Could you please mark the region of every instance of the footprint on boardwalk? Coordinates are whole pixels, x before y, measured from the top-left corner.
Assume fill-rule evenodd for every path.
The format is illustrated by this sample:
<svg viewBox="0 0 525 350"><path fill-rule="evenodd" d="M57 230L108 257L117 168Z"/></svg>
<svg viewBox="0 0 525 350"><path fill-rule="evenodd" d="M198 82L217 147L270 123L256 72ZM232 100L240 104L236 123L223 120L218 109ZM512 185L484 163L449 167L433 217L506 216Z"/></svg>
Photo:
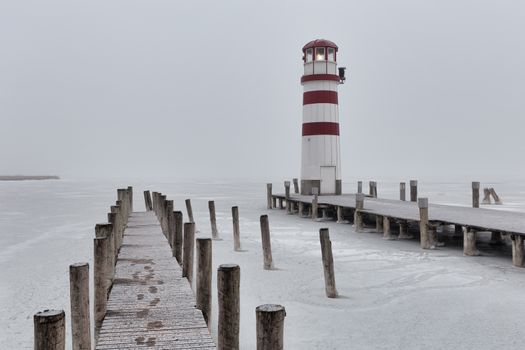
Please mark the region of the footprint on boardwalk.
<svg viewBox="0 0 525 350"><path fill-rule="evenodd" d="M149 292L153 294L156 293L157 293L158 290L157 287L153 286L150 286L148 290L149 290Z"/></svg>
<svg viewBox="0 0 525 350"><path fill-rule="evenodd" d="M163 326L163 325L162 321L152 321L154 322L149 322L147 325L147 329L149 330L162 328Z"/></svg>
<svg viewBox="0 0 525 350"><path fill-rule="evenodd" d="M148 304L151 306L155 306L160 302L160 298L156 298Z"/></svg>
<svg viewBox="0 0 525 350"><path fill-rule="evenodd" d="M136 315L139 318L143 318L147 317L147 316L149 313L149 309L142 309L142 310L137 312Z"/></svg>
<svg viewBox="0 0 525 350"><path fill-rule="evenodd" d="M154 337L149 337L145 344L146 344L147 347L154 347L156 343L156 338Z"/></svg>
<svg viewBox="0 0 525 350"><path fill-rule="evenodd" d="M138 294L137 296L137 300L143 300L144 298L144 294Z"/></svg>

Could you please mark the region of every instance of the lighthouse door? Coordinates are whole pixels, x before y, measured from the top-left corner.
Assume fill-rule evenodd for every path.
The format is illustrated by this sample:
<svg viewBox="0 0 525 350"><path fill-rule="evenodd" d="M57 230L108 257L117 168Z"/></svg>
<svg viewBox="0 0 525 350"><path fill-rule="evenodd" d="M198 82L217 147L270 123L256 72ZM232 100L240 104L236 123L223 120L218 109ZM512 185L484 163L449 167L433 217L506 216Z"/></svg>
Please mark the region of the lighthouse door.
<svg viewBox="0 0 525 350"><path fill-rule="evenodd" d="M335 194L336 192L336 167L334 166L321 166L321 175L320 194Z"/></svg>

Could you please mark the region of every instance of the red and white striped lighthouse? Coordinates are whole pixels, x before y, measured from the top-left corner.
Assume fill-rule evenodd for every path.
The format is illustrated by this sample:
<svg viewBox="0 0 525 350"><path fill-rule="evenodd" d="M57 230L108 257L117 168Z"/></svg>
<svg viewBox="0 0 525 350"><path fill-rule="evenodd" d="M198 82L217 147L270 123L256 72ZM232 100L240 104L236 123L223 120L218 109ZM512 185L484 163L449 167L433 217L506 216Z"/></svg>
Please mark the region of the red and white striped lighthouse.
<svg viewBox="0 0 525 350"><path fill-rule="evenodd" d="M320 39L307 43L303 48L304 74L300 80L304 88L303 101L302 149L301 194L306 195L312 194L312 189L317 187L319 195L330 194L341 194L342 189L341 183L339 127L338 104L338 85L344 82L344 68L337 69L337 54L338 48L336 44L328 40Z"/></svg>

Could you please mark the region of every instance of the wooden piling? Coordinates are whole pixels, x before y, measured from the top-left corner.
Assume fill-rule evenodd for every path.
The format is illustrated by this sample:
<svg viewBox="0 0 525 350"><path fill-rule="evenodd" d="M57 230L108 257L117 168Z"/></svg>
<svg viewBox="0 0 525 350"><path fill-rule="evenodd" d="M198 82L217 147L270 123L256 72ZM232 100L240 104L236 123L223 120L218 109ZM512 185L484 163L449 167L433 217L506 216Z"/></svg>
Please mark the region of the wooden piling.
<svg viewBox="0 0 525 350"><path fill-rule="evenodd" d="M295 194L299 194L299 189L298 178L293 178L294 192Z"/></svg>
<svg viewBox="0 0 525 350"><path fill-rule="evenodd" d="M344 207L340 206L338 206L336 207L337 219L337 223L346 223L345 219L344 221L344 217L343 213L344 211Z"/></svg>
<svg viewBox="0 0 525 350"><path fill-rule="evenodd" d="M196 292L196 308L202 311L204 319L210 328L210 323L212 304L211 298L212 268L212 240L209 238L196 238L197 262L197 269Z"/></svg>
<svg viewBox="0 0 525 350"><path fill-rule="evenodd" d="M70 286L71 323L72 345L72 350L91 350L91 343L89 293L89 267L88 263L77 263L69 266Z"/></svg>
<svg viewBox="0 0 525 350"><path fill-rule="evenodd" d="M480 182L472 182L472 204L473 208L479 208L480 202Z"/></svg>
<svg viewBox="0 0 525 350"><path fill-rule="evenodd" d="M190 222L188 223L184 223L184 234L183 253L183 257L182 276L187 278L192 287L193 275L194 248L195 234L195 223Z"/></svg>
<svg viewBox="0 0 525 350"><path fill-rule="evenodd" d="M127 194L129 206L129 208L128 217L133 211L133 188L132 186L128 186L127 190Z"/></svg>
<svg viewBox="0 0 525 350"><path fill-rule="evenodd" d="M257 350L283 350L284 346L283 342L284 328L284 321L286 314L284 306L273 304L266 304L256 307L256 322Z"/></svg>
<svg viewBox="0 0 525 350"><path fill-rule="evenodd" d="M313 220L317 220L318 218L318 196L319 195L315 194L312 200L311 209L311 216Z"/></svg>
<svg viewBox="0 0 525 350"><path fill-rule="evenodd" d="M400 185L400 200L402 201L406 201L406 184L405 182L401 182Z"/></svg>
<svg viewBox="0 0 525 350"><path fill-rule="evenodd" d="M172 206L171 209L168 213L168 219L167 217L168 226L168 241L171 249L173 250L175 242L175 230L176 232L175 224L176 226L175 219L175 213L172 209L174 208Z"/></svg>
<svg viewBox="0 0 525 350"><path fill-rule="evenodd" d="M483 189L484 193L484 197L482 203L483 204L491 204L491 193L489 189L487 188L485 188Z"/></svg>
<svg viewBox="0 0 525 350"><path fill-rule="evenodd" d="M362 181L358 181L357 193L362 193L363 182Z"/></svg>
<svg viewBox="0 0 525 350"><path fill-rule="evenodd" d="M519 267L524 267L525 260L524 255L524 239L522 235L513 234L511 235L512 247L512 261L514 266Z"/></svg>
<svg viewBox="0 0 525 350"><path fill-rule="evenodd" d="M322 259L324 272L325 284L325 290L327 298L336 298L338 294L336 288L335 279L332 250L329 232L328 228L321 228L319 232L321 247Z"/></svg>
<svg viewBox="0 0 525 350"><path fill-rule="evenodd" d="M267 209L271 209L275 206L273 206L272 197L272 183L267 183Z"/></svg>
<svg viewBox="0 0 525 350"><path fill-rule="evenodd" d="M369 195L374 198L377 198L377 182L375 181L369 181Z"/></svg>
<svg viewBox="0 0 525 350"><path fill-rule="evenodd" d="M494 188L490 188L489 191L493 198L495 202L495 204L500 205L502 204L502 202L500 198L495 191Z"/></svg>
<svg viewBox="0 0 525 350"><path fill-rule="evenodd" d="M108 241L107 237L98 237L94 239L94 308L95 330L96 335L101 326L106 313L107 297L107 292L108 288L107 283L107 259L106 259L108 247Z"/></svg>
<svg viewBox="0 0 525 350"><path fill-rule="evenodd" d="M376 232L380 232L379 233L383 232L383 216L379 215L377 215L375 216L376 226Z"/></svg>
<svg viewBox="0 0 525 350"><path fill-rule="evenodd" d="M418 204L420 215L420 224L419 222L420 230L420 245L422 249L432 249L434 248L431 243L429 232L429 228L428 205L428 198L418 198Z"/></svg>
<svg viewBox="0 0 525 350"><path fill-rule="evenodd" d="M65 312L62 310L45 310L34 315L34 350L65 350L65 337L66 333L65 328Z"/></svg>
<svg viewBox="0 0 525 350"><path fill-rule="evenodd" d="M172 254L176 259L180 266L183 263L182 258L183 236L183 213L180 211L174 211L175 230L174 243L172 250Z"/></svg>
<svg viewBox="0 0 525 350"><path fill-rule="evenodd" d="M476 256L480 254L480 253L477 249L476 244L476 240L477 232L471 228L469 227L463 227L464 239L463 243L463 247L464 255L471 256Z"/></svg>
<svg viewBox="0 0 525 350"><path fill-rule="evenodd" d="M172 240L171 236L174 232L173 233L174 225L174 221L169 221L174 219L171 214L173 213L174 205L173 200L167 200L165 203L165 215L164 213L165 219L166 231L165 235L169 243Z"/></svg>
<svg viewBox="0 0 525 350"><path fill-rule="evenodd" d="M233 264L223 264L218 267L217 280L218 304L218 350L239 350L239 345L240 308L240 297L239 293L240 285L240 266Z"/></svg>
<svg viewBox="0 0 525 350"><path fill-rule="evenodd" d="M106 279L106 285L108 289L112 285L115 265L114 264L115 254L112 237L113 229L112 224L108 223L100 223L95 225L95 236L98 238L107 238L107 246L104 252L105 256L105 267L104 267Z"/></svg>
<svg viewBox="0 0 525 350"><path fill-rule="evenodd" d="M111 273L112 273L111 277L113 278L115 270L115 267L118 256L119 249L118 247L117 236L116 219L117 221L116 214L117 213L108 213L107 216L108 217L108 221L112 226L112 230L109 244L110 246L110 251L113 252L112 257L112 264Z"/></svg>
<svg viewBox="0 0 525 350"><path fill-rule="evenodd" d="M209 200L208 203L209 212L212 237L214 239L218 239L218 232L217 228L216 217L215 204L213 200Z"/></svg>
<svg viewBox="0 0 525 350"><path fill-rule="evenodd" d="M410 201L412 202L416 202L418 199L418 181L416 180L410 180Z"/></svg>
<svg viewBox="0 0 525 350"><path fill-rule="evenodd" d="M302 218L303 216L304 218L304 203L301 201L299 201L298 204L298 216Z"/></svg>
<svg viewBox="0 0 525 350"><path fill-rule="evenodd" d="M391 240L394 238L391 234L391 229L390 218L387 216L383 216L382 225L383 223L383 239L387 240Z"/></svg>
<svg viewBox="0 0 525 350"><path fill-rule="evenodd" d="M356 196L356 201L354 215L354 228L356 232L361 232L363 228L363 218L362 211L364 208L364 194L362 193L357 193Z"/></svg>
<svg viewBox="0 0 525 350"><path fill-rule="evenodd" d="M240 229L239 214L238 207L234 205L231 209L232 213L233 232L234 250L238 252L241 248L240 239Z"/></svg>
<svg viewBox="0 0 525 350"><path fill-rule="evenodd" d="M402 220L400 221L399 222L399 232L398 239L409 239L413 238L413 236L408 234L408 224L406 221Z"/></svg>
<svg viewBox="0 0 525 350"><path fill-rule="evenodd" d="M291 207L290 194L290 181L286 181L284 182L285 190L286 207L286 211L289 215L292 211Z"/></svg>
<svg viewBox="0 0 525 350"><path fill-rule="evenodd" d="M263 255L264 259L264 264L263 266L265 270L269 270L273 269L273 261L271 249L271 244L269 224L268 217L267 215L260 215L260 222L262 242Z"/></svg>
<svg viewBox="0 0 525 350"><path fill-rule="evenodd" d="M185 201L189 222L193 222L194 224L194 220L192 208L191 199L186 199Z"/></svg>
<svg viewBox="0 0 525 350"><path fill-rule="evenodd" d="M146 211L150 211L153 209L152 206L152 202L151 195L149 190L145 190L144 192L144 196L145 204Z"/></svg>

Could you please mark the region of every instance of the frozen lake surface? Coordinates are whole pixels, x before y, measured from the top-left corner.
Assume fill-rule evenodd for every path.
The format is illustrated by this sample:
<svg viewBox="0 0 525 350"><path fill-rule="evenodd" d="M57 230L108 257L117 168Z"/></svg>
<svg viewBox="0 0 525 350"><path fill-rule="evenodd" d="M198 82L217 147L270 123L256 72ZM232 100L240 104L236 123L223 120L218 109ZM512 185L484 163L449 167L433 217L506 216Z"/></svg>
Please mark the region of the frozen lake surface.
<svg viewBox="0 0 525 350"><path fill-rule="evenodd" d="M265 209L265 183L151 183L98 181L60 181L0 182L0 263L4 278L0 286L0 342L5 349L31 349L33 345L33 313L46 308L64 309L69 316L69 294L68 265L85 260L92 264L94 225L105 220L107 211L116 198L116 188L134 185L135 210L144 210L142 191L146 189L161 191L175 201L175 207L185 213L184 198L191 198L199 236L210 236L207 201L216 200L217 222L222 240L213 242L213 269L223 263L238 263L241 267L241 349L255 349L255 307L264 303L277 303L286 306L285 348L290 349L475 349L517 349L523 346L525 330L521 322L525 313L525 269L513 268L509 248L495 249L481 243L482 257L463 257L461 243L433 251L421 251L417 241L384 241L377 232L355 233L350 225L339 225L332 221L318 222L287 215L283 211ZM419 193L435 203L470 205L470 183L420 183ZM325 297L318 229L329 227L333 248L337 288L341 296L333 300ZM492 183L505 204L494 209L525 211L525 186L508 183ZM259 223L259 215L269 213L275 271L263 271ZM233 252L231 209L233 205L239 205L242 252ZM379 197L398 198L398 184L378 181ZM216 320L216 290L214 292L212 320ZM348 192L354 191L355 183L342 187ZM279 192L279 185L274 183L274 192ZM216 323L212 327L215 336Z"/></svg>

